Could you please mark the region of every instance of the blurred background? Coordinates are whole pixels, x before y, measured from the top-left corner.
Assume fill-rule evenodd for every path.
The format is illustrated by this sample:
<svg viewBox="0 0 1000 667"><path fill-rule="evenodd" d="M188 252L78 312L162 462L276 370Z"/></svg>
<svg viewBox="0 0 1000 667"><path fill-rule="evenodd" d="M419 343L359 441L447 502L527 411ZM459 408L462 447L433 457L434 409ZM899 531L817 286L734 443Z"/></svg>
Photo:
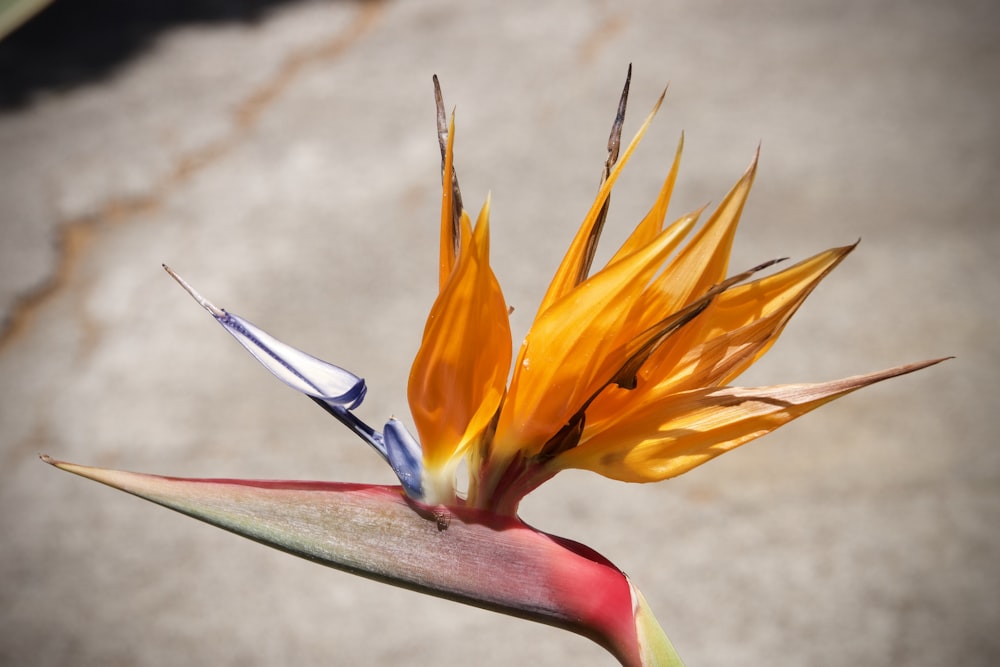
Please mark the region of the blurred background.
<svg viewBox="0 0 1000 667"><path fill-rule="evenodd" d="M469 209L493 194L493 263L511 305L515 341L526 329L542 292L595 192L608 133L628 62L635 66L626 135L631 135L668 81L667 103L614 192L604 257L651 205L683 129L686 151L670 217L722 198L762 144L761 168L735 245L734 271L780 256L799 258L862 238L856 251L811 297L778 344L740 384L822 381L928 358L956 355L945 364L859 392L676 480L650 486L621 485L583 473L564 473L527 499L522 513L534 526L590 544L631 574L689 665L994 665L1000 658L1000 453L997 441L998 327L1000 23L996 3L869 0L454 2L349 1L71 2L61 0L0 43L0 665L609 665L601 648L573 635L322 569L43 465L38 453L87 464L177 475L393 482L392 473L361 442L255 364L159 267L165 261L211 299L288 342L367 377L370 390L361 416L377 424L392 414L408 419L405 381L435 289L439 163L430 75L440 75L448 108L457 107L457 167Z"/></svg>

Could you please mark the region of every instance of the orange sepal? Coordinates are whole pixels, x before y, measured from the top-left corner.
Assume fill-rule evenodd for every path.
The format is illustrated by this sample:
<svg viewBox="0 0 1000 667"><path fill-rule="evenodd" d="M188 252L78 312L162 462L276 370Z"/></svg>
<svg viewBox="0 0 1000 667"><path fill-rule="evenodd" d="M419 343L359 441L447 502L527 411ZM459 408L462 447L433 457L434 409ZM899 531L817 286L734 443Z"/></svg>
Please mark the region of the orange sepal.
<svg viewBox="0 0 1000 667"><path fill-rule="evenodd" d="M460 224L461 243L456 265L430 312L420 348L412 365L408 386L408 397L412 415L420 437L425 467L428 472L445 468L463 453L493 417L503 397L511 358L511 337L506 303L488 260L488 201L473 232L468 216L463 212Z"/></svg>
<svg viewBox="0 0 1000 667"><path fill-rule="evenodd" d="M797 417L841 396L880 381L919 370L944 360L938 359L901 366L876 373L816 384L795 384L756 388L725 387L700 389L667 396L659 401L647 404L616 425L580 442L579 446L561 453L548 464L553 470L571 468L587 469L610 478L630 482L654 482L677 476L749 441L766 434Z"/></svg>

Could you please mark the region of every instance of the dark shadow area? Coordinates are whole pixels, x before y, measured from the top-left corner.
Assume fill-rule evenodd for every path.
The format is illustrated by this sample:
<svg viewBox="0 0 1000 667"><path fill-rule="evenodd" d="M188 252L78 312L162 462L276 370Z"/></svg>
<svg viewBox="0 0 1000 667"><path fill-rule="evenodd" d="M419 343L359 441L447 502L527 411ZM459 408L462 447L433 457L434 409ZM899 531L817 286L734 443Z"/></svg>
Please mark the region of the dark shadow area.
<svg viewBox="0 0 1000 667"><path fill-rule="evenodd" d="M105 77L150 46L161 32L182 24L193 23L258 22L274 7L299 0L57 0L0 43L0 108L13 108L29 103L33 95L46 90L64 90Z"/></svg>

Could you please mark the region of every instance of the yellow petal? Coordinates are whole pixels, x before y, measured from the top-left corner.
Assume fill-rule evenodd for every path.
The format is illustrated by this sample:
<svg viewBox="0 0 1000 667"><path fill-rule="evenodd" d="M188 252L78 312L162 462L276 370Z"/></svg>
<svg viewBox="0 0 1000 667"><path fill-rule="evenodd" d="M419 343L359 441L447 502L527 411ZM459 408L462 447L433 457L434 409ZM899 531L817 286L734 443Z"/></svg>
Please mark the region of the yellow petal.
<svg viewBox="0 0 1000 667"><path fill-rule="evenodd" d="M421 346L411 369L408 388L409 403L422 445L426 470L440 470L452 464L483 431L496 412L504 393L511 357L511 340L506 302L488 261L488 203L480 215L476 231L472 231L468 216L463 212L461 220L461 247L455 268L432 308L427 321Z"/></svg>
<svg viewBox="0 0 1000 667"><path fill-rule="evenodd" d="M827 402L873 383L915 371L942 361L938 359L902 366L876 373L819 384L799 384L757 388L715 388L695 390L669 396L656 403L647 404L611 429L603 431L556 457L549 465L554 469L577 468L590 470L610 478L632 482L650 482L663 480L683 473L770 431Z"/></svg>

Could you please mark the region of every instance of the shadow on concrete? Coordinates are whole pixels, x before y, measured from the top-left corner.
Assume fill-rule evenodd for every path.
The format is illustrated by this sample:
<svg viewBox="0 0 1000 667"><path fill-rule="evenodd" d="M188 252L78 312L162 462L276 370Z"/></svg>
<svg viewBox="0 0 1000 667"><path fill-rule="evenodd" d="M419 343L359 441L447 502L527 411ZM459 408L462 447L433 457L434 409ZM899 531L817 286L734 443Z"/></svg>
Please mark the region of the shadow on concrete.
<svg viewBox="0 0 1000 667"><path fill-rule="evenodd" d="M72 0L57 0L0 43L0 108L16 108L29 103L35 94L49 90L64 90L103 78L153 44L161 32L182 24L237 22L253 23L262 20L273 7L302 0L90 0L83 2Z"/></svg>

